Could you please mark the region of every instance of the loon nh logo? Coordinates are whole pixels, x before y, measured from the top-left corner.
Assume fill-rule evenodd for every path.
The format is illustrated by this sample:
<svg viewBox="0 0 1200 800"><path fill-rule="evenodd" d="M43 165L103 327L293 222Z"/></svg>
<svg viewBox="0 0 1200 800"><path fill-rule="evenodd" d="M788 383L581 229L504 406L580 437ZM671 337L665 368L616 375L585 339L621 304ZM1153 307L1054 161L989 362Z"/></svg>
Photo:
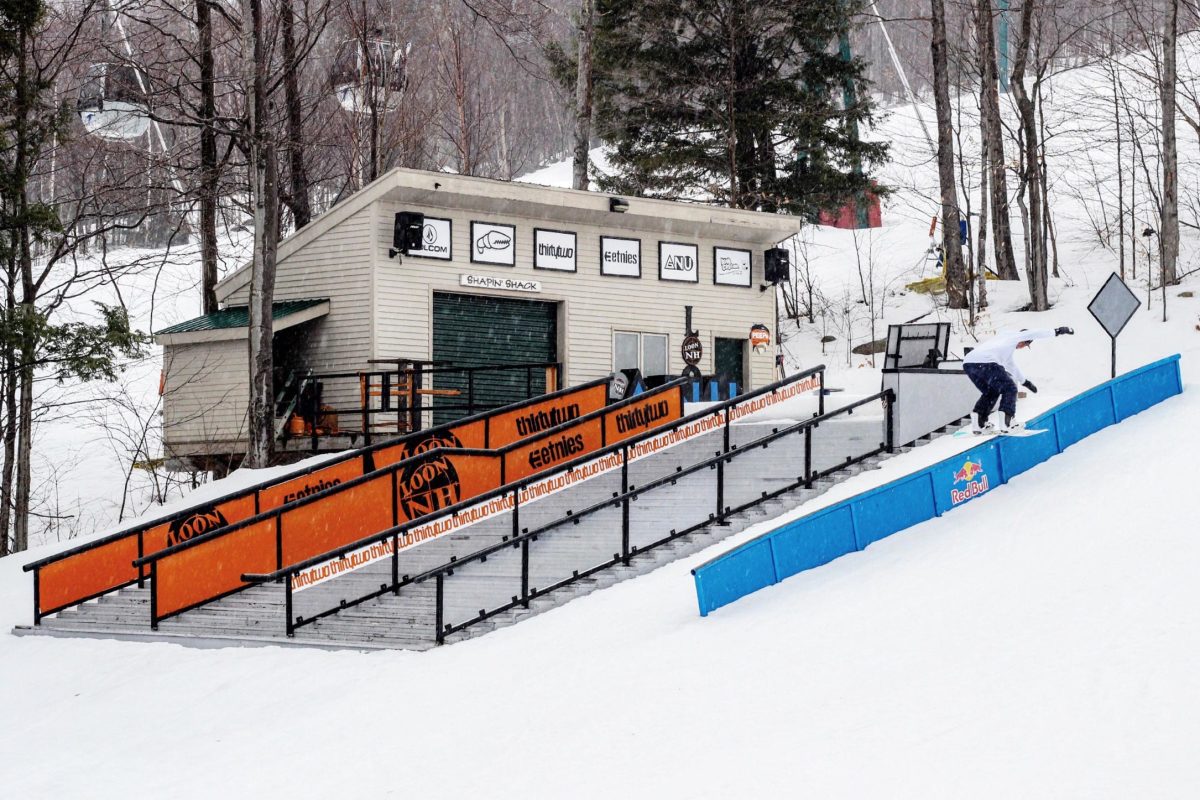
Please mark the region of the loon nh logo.
<svg viewBox="0 0 1200 800"><path fill-rule="evenodd" d="M968 459L961 468L953 474L954 482L950 492L952 505L956 505L986 492L989 488L989 480L981 463ZM961 489L957 488L960 484L965 484Z"/></svg>

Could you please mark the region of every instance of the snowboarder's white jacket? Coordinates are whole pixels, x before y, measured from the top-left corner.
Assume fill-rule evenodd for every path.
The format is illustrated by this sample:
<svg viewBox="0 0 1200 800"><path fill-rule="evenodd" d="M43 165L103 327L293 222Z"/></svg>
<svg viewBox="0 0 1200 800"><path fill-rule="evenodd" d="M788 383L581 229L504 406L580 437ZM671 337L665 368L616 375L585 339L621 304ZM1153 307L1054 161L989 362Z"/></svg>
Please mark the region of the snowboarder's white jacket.
<svg viewBox="0 0 1200 800"><path fill-rule="evenodd" d="M1057 334L1052 330L1036 329L1002 333L981 343L963 358L964 364L996 363L1002 366L1019 386L1025 381L1025 376L1016 364L1014 358L1017 345L1022 342L1045 338L1052 338Z"/></svg>

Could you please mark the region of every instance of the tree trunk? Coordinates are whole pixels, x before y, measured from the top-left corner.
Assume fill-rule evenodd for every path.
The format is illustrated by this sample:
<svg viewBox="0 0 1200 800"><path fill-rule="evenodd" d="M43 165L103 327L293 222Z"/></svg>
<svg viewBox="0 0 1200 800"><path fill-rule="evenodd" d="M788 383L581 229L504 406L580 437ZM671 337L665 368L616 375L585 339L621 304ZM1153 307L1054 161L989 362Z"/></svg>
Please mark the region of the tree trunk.
<svg viewBox="0 0 1200 800"><path fill-rule="evenodd" d="M288 196L288 206L292 213L296 231L310 223L312 216L307 173L305 165L305 148L303 130L302 100L299 88L299 77L300 65L297 58L295 42L293 0L284 0L280 6L285 99L287 110L288 153L290 186Z"/></svg>
<svg viewBox="0 0 1200 800"><path fill-rule="evenodd" d="M33 390L33 366L37 348L32 328L36 313L36 288L34 284L29 222L28 184L30 165L31 134L29 116L32 110L34 89L29 78L27 52L29 42L24 30L19 33L17 73L14 90L14 129L15 147L12 186L14 211L18 221L17 242L17 258L22 290L20 304L17 310L20 344L17 355L18 362L16 379L19 383L19 402L17 418L17 442L15 488L13 504L14 530L13 550L20 553L29 547L29 515L31 488L31 458Z"/></svg>
<svg viewBox="0 0 1200 800"><path fill-rule="evenodd" d="M13 486L13 473L15 465L17 426L17 375L15 351L10 343L5 345L3 362L4 372L3 380L4 392L3 398L5 419L4 423L3 472L0 476L0 557L9 554L10 531L12 524ZM6 319L12 321L16 313L15 284L17 272L15 260L10 252L7 262L8 279L5 302Z"/></svg>
<svg viewBox="0 0 1200 800"><path fill-rule="evenodd" d="M1178 162L1175 127L1176 107L1175 101L1176 87L1176 49L1178 10L1178 0L1169 0L1163 38L1163 76L1161 84L1161 130L1163 161L1163 192L1161 229L1159 235L1161 251L1161 280L1165 285L1178 283L1176 264L1179 250L1178 190Z"/></svg>
<svg viewBox="0 0 1200 800"><path fill-rule="evenodd" d="M1125 249L1125 231L1124 224L1125 208L1122 148L1121 122L1120 107L1117 94L1118 89L1116 67L1115 62L1112 67L1112 82L1114 105L1114 116L1116 136L1116 159L1118 202L1118 212L1117 217L1119 257L1119 273L1122 280L1126 278Z"/></svg>
<svg viewBox="0 0 1200 800"><path fill-rule="evenodd" d="M988 193L991 166L989 162L989 144L987 138L987 126L981 116L981 138L980 205L977 240L976 278L977 282L976 297L976 309L984 309L987 305L987 289L986 285L987 261Z"/></svg>
<svg viewBox="0 0 1200 800"><path fill-rule="evenodd" d="M939 179L942 201L943 245L946 262L946 285L949 308L959 309L966 308L968 299L966 272L963 261L959 225L959 213L955 180L948 65L944 1L931 0L932 14L932 51L938 134L938 155Z"/></svg>
<svg viewBox="0 0 1200 800"><path fill-rule="evenodd" d="M998 93L998 71L990 0L977 0L977 36L980 44L981 74L981 126L986 149L985 161L989 166L991 214L997 276L1004 280L1019 280L1019 274L1015 263L1007 189L1007 179Z"/></svg>
<svg viewBox="0 0 1200 800"><path fill-rule="evenodd" d="M1027 262L1031 312L1048 310L1048 284L1045 239L1042 218L1042 203L1039 174L1039 144L1035 102L1024 85L1026 68L1033 31L1033 15L1036 5L1035 0L1026 0L1022 6L1020 38L1012 72L1011 89L1017 104L1023 137L1022 158L1022 182L1029 196L1027 235L1029 246Z"/></svg>
<svg viewBox="0 0 1200 800"><path fill-rule="evenodd" d="M269 465L273 456L274 430L272 367L273 320L272 315L277 239L278 199L274 148L266 120L265 72L267 67L263 42L260 0L243 0L242 60L245 91L248 165L254 221L254 241L249 308L249 395L247 468L262 468Z"/></svg>
<svg viewBox="0 0 1200 800"><path fill-rule="evenodd" d="M587 190L589 185L588 164L592 119L593 91L592 51L594 36L594 0L581 0L580 21L578 36L577 69L575 96L576 127L573 160L573 172L572 187L579 190Z"/></svg>
<svg viewBox="0 0 1200 800"><path fill-rule="evenodd" d="M218 281L218 259L217 220L219 193L217 138L215 127L216 104L215 97L215 65L213 49L211 0L196 0L201 96L200 123L200 212L199 226L202 266L202 313L210 314L219 310L215 288Z"/></svg>

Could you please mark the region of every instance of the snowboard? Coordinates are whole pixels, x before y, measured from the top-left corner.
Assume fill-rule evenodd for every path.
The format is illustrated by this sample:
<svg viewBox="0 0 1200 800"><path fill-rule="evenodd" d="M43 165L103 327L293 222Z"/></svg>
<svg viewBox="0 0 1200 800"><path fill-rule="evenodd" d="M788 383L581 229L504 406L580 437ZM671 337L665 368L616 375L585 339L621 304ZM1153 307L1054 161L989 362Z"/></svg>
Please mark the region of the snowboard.
<svg viewBox="0 0 1200 800"><path fill-rule="evenodd" d="M976 433L969 429L964 429L957 431L952 435L956 438L965 438L969 437L978 438L986 438L996 436L1028 437L1043 434L1049 431L1041 429L1028 429L1021 427L1016 427L1006 431L1002 431L994 429L986 431L980 433Z"/></svg>

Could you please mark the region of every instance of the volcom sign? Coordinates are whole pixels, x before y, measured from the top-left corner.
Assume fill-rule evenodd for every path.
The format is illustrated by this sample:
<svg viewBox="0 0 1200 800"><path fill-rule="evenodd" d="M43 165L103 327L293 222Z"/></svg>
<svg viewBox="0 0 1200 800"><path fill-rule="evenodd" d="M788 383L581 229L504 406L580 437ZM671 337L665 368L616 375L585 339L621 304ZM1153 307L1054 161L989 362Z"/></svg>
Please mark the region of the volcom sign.
<svg viewBox="0 0 1200 800"><path fill-rule="evenodd" d="M451 260L452 256L452 224L450 219L434 218L426 215L422 232L422 246L420 250L410 250L408 255L413 256L443 260Z"/></svg>
<svg viewBox="0 0 1200 800"><path fill-rule="evenodd" d="M534 228L534 267L540 269L576 272L576 233Z"/></svg>
<svg viewBox="0 0 1200 800"><path fill-rule="evenodd" d="M698 282L698 246L679 243L665 242L660 242L659 246L660 264L660 279L669 281Z"/></svg>
<svg viewBox="0 0 1200 800"><path fill-rule="evenodd" d="M714 284L748 287L751 285L751 252L748 250L714 247Z"/></svg>
<svg viewBox="0 0 1200 800"><path fill-rule="evenodd" d="M600 245L601 274L606 275L628 277L641 277L641 242L637 239L630 239L601 236Z"/></svg>
<svg viewBox="0 0 1200 800"><path fill-rule="evenodd" d="M515 245L516 239L514 226L481 222L471 222L471 262L515 266Z"/></svg>

